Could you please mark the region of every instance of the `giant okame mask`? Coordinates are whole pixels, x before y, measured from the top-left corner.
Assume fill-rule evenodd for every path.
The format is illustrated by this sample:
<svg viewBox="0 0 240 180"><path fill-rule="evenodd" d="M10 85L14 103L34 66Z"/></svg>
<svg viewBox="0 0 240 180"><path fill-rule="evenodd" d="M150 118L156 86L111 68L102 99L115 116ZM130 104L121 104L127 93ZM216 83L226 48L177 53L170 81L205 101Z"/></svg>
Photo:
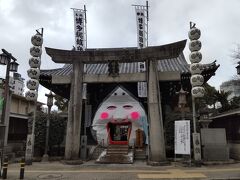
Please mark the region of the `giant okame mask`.
<svg viewBox="0 0 240 180"><path fill-rule="evenodd" d="M105 99L98 109L94 117L92 125L93 130L96 132L96 139L100 145L106 146L109 144L129 144L130 146L134 145L136 137L135 130L139 129L143 131L143 135L146 143L148 142L148 126L146 114L139 102L130 95L124 90L122 88L118 87L109 97Z"/></svg>

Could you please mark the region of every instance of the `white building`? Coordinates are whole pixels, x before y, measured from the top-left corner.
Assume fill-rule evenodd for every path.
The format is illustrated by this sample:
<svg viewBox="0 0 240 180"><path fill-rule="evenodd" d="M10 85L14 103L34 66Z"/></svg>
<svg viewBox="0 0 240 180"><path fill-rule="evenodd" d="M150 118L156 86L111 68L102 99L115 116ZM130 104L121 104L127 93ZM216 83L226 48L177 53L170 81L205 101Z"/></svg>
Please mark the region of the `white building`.
<svg viewBox="0 0 240 180"><path fill-rule="evenodd" d="M12 78L11 76L9 79L9 83L10 89L12 92L14 94L18 95L23 96L24 88L24 78L21 77L21 74L18 73L14 73ZM5 79L1 78L0 79L0 83L2 86L5 82Z"/></svg>
<svg viewBox="0 0 240 180"><path fill-rule="evenodd" d="M221 90L225 92L229 92L230 90L231 94L228 96L228 100L232 99L235 96L240 96L240 80L231 80L229 81L223 82L220 86L220 90Z"/></svg>

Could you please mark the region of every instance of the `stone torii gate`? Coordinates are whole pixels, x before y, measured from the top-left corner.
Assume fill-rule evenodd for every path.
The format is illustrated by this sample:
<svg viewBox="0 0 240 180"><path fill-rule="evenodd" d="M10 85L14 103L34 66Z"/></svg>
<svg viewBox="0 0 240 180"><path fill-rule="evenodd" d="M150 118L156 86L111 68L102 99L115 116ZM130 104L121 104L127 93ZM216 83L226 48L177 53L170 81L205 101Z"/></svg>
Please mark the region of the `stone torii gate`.
<svg viewBox="0 0 240 180"><path fill-rule="evenodd" d="M166 160L165 144L162 115L160 94L159 79L157 69L157 61L163 59L176 58L183 50L186 44L186 40L174 43L161 46L153 46L142 49L132 48L122 48L100 49L88 49L85 51L75 51L54 49L46 47L46 51L55 63L60 63L73 64L73 72L71 80L70 100L69 101L68 119L66 136L65 159L78 159L79 157L81 127L82 109L82 87L84 74L83 68L85 64L91 64L108 63L109 61L126 62L130 63L133 62L146 62L147 68L145 73L148 86L148 109L149 131L149 160L153 162L162 162ZM108 81L110 82L117 82L116 81ZM119 74L120 78L121 74Z"/></svg>

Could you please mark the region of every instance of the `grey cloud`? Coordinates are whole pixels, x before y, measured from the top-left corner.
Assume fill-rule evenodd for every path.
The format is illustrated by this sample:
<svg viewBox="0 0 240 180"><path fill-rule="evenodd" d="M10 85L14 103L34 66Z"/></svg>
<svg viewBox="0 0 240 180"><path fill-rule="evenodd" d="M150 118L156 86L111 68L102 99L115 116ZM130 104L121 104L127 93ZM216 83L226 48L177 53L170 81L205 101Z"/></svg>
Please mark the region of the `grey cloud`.
<svg viewBox="0 0 240 180"><path fill-rule="evenodd" d="M30 40L36 29L44 26L44 46L63 49L70 49L74 43L73 14L71 8L82 8L86 3L87 13L88 47L93 48L98 47L113 47L136 46L136 24L134 7L130 6L133 4L145 4L145 1L133 0L129 1L123 0L85 0L81 1L75 0L43 0L39 1L27 0L0 0L0 20L1 24L0 31L0 48L5 48L18 58L18 62L20 65L19 71L25 79L28 79L26 72L28 68L29 49L31 45ZM203 0L199 1L185 0L178 1L174 0L149 0L149 14L150 18L149 25L149 45L159 45L173 42L188 38L187 36L190 21L197 23L197 27L201 29L202 35L200 39L202 42L203 63L209 63L216 59L221 65L215 76L210 81L211 85L219 86L221 82L229 79L236 73L235 66L229 53L236 43L240 43L240 34L238 33L240 25L239 16L240 18L240 1L236 0ZM53 63L47 55L43 52L41 69L46 69L60 67L61 65ZM184 52L187 59L189 52L187 45ZM0 76L5 77L4 72L0 71Z"/></svg>

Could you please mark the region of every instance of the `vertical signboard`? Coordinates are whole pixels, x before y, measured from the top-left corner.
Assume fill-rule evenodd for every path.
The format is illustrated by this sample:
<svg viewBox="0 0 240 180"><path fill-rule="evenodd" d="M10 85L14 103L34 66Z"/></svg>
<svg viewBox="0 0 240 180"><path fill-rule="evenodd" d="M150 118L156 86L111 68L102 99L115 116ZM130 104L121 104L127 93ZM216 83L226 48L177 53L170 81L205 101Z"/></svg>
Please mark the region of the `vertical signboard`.
<svg viewBox="0 0 240 180"><path fill-rule="evenodd" d="M74 23L75 41L75 49L78 51L85 51L87 42L86 41L86 15L85 10L79 9L73 9L74 17ZM87 85L85 82L83 85L82 95L82 99L86 99L87 91ZM84 63L84 72L86 72L86 66Z"/></svg>
<svg viewBox="0 0 240 180"><path fill-rule="evenodd" d="M34 147L33 142L34 142L33 137L34 139L33 134L28 134L27 137L26 148L25 157L27 165L28 163L32 164L32 161L31 163L33 156L33 145Z"/></svg>
<svg viewBox="0 0 240 180"><path fill-rule="evenodd" d="M190 154L190 120L184 120L182 121L175 121L175 154Z"/></svg>
<svg viewBox="0 0 240 180"><path fill-rule="evenodd" d="M201 160L201 144L200 137L200 133L192 133L193 141L194 155L194 160L199 161Z"/></svg>
<svg viewBox="0 0 240 180"><path fill-rule="evenodd" d="M138 97L147 97L147 83L145 82L138 82Z"/></svg>
<svg viewBox="0 0 240 180"><path fill-rule="evenodd" d="M85 14L84 10L74 9L74 19L75 41L75 46L77 51L81 51L85 50L86 46L85 29Z"/></svg>
<svg viewBox="0 0 240 180"><path fill-rule="evenodd" d="M145 13L145 9L142 9L136 8L136 14L137 26L137 30L138 44L138 48L145 48L146 46L146 29L145 25L146 27L145 18L146 20Z"/></svg>
<svg viewBox="0 0 240 180"><path fill-rule="evenodd" d="M146 46L146 33L147 35L146 28L146 18L145 13L146 9L141 6L137 6L135 7L136 13L137 31L137 41L138 47L139 49L147 47ZM138 82L138 96L141 97L147 97L147 86L146 82ZM138 62L138 72L145 72L146 70L146 66L145 62Z"/></svg>

